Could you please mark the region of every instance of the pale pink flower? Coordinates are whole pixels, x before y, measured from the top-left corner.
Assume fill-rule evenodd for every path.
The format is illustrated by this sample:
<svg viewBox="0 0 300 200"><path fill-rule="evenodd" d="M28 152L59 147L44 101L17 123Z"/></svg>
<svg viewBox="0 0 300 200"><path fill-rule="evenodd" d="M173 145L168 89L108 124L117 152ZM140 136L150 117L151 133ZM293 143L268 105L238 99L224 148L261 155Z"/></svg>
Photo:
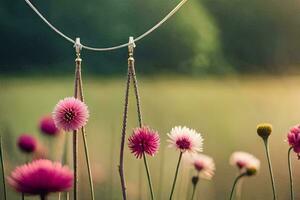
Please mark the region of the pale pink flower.
<svg viewBox="0 0 300 200"><path fill-rule="evenodd" d="M209 180L211 180L214 175L215 169L216 169L215 166L214 159L209 156L202 154L194 153L196 154L187 154L188 158L187 158L189 162L199 174L200 177Z"/></svg>
<svg viewBox="0 0 300 200"><path fill-rule="evenodd" d="M240 171L245 171L249 170L249 169L258 171L260 167L260 162L256 157L251 154L247 153L248 152L237 151L232 154L230 158L230 164L233 166L237 166Z"/></svg>
<svg viewBox="0 0 300 200"><path fill-rule="evenodd" d="M85 103L73 97L67 97L66 99L60 100L54 109L53 116L54 121L56 126L57 127L66 131L72 131L77 130L86 125L89 115L88 109Z"/></svg>
<svg viewBox="0 0 300 200"><path fill-rule="evenodd" d="M203 139L200 133L197 133L194 129L190 129L186 127L177 126L173 128L172 128L171 132L167 134L169 138L168 141L170 144L169 143L169 147L173 147L176 149L180 150L182 153L187 152L191 153L202 152L203 148Z"/></svg>
<svg viewBox="0 0 300 200"><path fill-rule="evenodd" d="M128 142L129 140L128 146L133 154L138 158L142 158L143 154L145 153L151 156L153 156L158 152L160 141L158 133L156 131L152 130L148 127L141 127L143 128L138 128L134 129L133 134L129 137Z"/></svg>
<svg viewBox="0 0 300 200"><path fill-rule="evenodd" d="M71 170L67 167L60 164L62 163L54 162L47 160L42 159L40 160L35 160L30 163L22 165L16 168L11 174L8 179L9 184L17 191L29 195L40 195L45 196L50 193L59 192L65 191L71 188L73 183L73 174Z"/></svg>

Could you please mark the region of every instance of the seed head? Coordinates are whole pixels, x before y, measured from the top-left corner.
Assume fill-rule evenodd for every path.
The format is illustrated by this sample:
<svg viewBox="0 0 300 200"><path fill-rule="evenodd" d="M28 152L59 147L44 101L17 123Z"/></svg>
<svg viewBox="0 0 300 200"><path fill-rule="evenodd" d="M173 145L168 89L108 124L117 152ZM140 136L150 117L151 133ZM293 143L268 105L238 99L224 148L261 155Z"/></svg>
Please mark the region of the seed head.
<svg viewBox="0 0 300 200"><path fill-rule="evenodd" d="M268 123L260 123L262 124L258 124L257 127L257 134L264 139L267 139L270 135L272 132L272 125Z"/></svg>

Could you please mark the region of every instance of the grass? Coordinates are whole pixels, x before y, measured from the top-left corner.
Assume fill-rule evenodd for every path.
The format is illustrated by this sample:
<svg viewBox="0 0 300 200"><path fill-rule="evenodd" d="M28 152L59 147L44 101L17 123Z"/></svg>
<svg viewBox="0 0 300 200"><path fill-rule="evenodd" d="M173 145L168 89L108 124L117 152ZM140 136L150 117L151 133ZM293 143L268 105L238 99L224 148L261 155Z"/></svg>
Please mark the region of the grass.
<svg viewBox="0 0 300 200"><path fill-rule="evenodd" d="M174 125L184 125L194 128L203 134L205 140L204 153L213 156L216 162L217 170L214 178L211 182L200 180L196 197L207 200L228 198L232 183L237 171L228 164L228 159L231 153L236 150L247 151L257 156L262 162L261 170L258 175L245 181L243 191L243 200L267 199L272 197L267 168L262 141L256 135L256 125L260 122L271 122L274 127L274 132L270 139L271 156L273 159L275 178L280 199L287 199L289 194L287 163L287 156L288 146L284 141L288 128L300 121L300 95L299 91L300 77L270 77L210 78L202 80L182 78L144 78L139 80L142 104L142 110L145 123L158 130L161 136L161 149L157 156L148 160L152 174L155 193L163 199L168 198L179 152L167 148L166 139L166 134ZM24 157L15 146L15 140L18 135L24 132L32 133L39 137L44 144L50 145L55 143L55 147L49 148L52 158L58 160L62 158L63 145L62 138L56 139L43 138L36 127L39 119L43 114L51 113L54 106L61 98L73 95L73 78L5 78L0 80L0 127L2 131L4 144L4 154L7 164L5 172L9 173L17 164L24 162ZM87 127L88 141L90 148L92 166L95 181L96 199L121 199L119 177L117 170L125 83L124 79L99 79L93 78L84 81L86 101L91 113L90 121ZM138 194L143 194L145 200L149 197L144 169L142 165L142 160L135 160L126 147L125 171L129 195L131 200L139 199ZM186 168L181 168L176 189L174 197L179 200L186 199L187 193L191 195L191 172ZM82 197L88 195L88 180L84 161L82 156L80 183ZM131 95L130 102L128 134L137 126L137 120L134 99ZM299 172L294 170L295 186L300 185ZM19 199L10 188L9 199ZM139 184L139 171L141 167L143 183ZM293 162L296 169L298 164L294 156ZM299 197L300 193L296 190L294 195Z"/></svg>

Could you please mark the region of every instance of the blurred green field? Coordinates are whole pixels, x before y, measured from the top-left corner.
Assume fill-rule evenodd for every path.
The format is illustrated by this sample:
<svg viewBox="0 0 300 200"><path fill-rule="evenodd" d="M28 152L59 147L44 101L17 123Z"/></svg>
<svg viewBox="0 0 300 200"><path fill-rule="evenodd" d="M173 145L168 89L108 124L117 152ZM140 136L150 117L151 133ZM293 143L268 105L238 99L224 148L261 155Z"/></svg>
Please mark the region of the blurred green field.
<svg viewBox="0 0 300 200"><path fill-rule="evenodd" d="M185 125L200 131L205 139L204 148L204 153L214 157L217 169L216 174L211 182L202 180L198 188L197 198L202 200L227 199L235 175L237 171L228 164L228 159L231 153L236 150L242 150L250 152L257 156L262 162L261 172L255 177L249 179L244 182L242 200L263 200L272 198L267 167L265 160L262 142L256 135L256 125L260 122L271 122L274 126L274 132L271 138L271 155L273 159L275 178L280 199L288 199L289 191L287 167L287 145L284 140L289 127L299 122L300 116L300 95L299 91L300 77L262 77L241 77L194 79L180 77L168 78L164 77L156 78L143 78L139 80L143 114L145 123L159 131L161 138L161 148L159 154L153 158L148 158L153 178L155 192L159 199L166 199L169 194L178 156L178 152L168 148L166 142L166 134L174 125ZM52 158L58 160L62 159L63 143L64 135L56 139L42 137L37 128L37 124L40 117L51 112L58 100L67 96L72 96L73 90L73 81L71 77L67 78L0 78L0 125L5 145L6 174L10 172L17 164L21 164L25 159L15 146L15 140L18 135L24 132L31 133L39 137L42 143L49 146L49 150ZM84 77L84 84L86 100L91 114L87 130L96 190L96 199L113 200L121 199L119 176L117 171L125 82L123 78L101 79ZM126 147L125 171L128 189L129 200L148 199L144 169L141 160L135 160ZM182 165L176 190L175 199L184 200L190 193L191 186L190 182L191 174L188 168ZM82 200L88 200L88 180L84 160L82 156L81 163L80 191ZM135 105L135 99L131 95L128 135L137 124ZM295 189L300 186L299 170L295 170ZM9 200L20 199L9 187ZM300 168L299 164L294 156L294 168ZM139 184L140 170L142 171L142 184ZM300 192L296 189L296 198L300 198ZM51 199L57 199L57 195L53 195ZM138 198L141 193L144 198Z"/></svg>

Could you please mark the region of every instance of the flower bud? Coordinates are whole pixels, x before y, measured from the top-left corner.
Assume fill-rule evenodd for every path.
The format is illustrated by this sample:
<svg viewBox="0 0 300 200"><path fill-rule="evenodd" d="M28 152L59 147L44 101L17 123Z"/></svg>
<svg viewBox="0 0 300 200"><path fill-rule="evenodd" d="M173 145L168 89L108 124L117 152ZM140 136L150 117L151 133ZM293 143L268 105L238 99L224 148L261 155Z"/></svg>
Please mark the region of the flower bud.
<svg viewBox="0 0 300 200"><path fill-rule="evenodd" d="M256 174L257 173L257 169L254 167L249 167L251 168L247 168L246 172L247 176L252 176Z"/></svg>
<svg viewBox="0 0 300 200"><path fill-rule="evenodd" d="M193 185L196 185L198 183L199 179L199 177L198 176L194 176L193 175L192 180Z"/></svg>
<svg viewBox="0 0 300 200"><path fill-rule="evenodd" d="M270 135L272 131L272 125L267 123L261 123L263 124L258 124L257 127L257 134L264 139L267 139Z"/></svg>

